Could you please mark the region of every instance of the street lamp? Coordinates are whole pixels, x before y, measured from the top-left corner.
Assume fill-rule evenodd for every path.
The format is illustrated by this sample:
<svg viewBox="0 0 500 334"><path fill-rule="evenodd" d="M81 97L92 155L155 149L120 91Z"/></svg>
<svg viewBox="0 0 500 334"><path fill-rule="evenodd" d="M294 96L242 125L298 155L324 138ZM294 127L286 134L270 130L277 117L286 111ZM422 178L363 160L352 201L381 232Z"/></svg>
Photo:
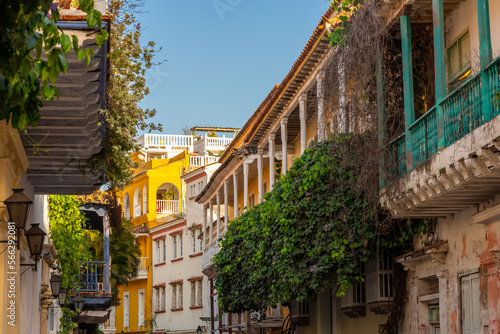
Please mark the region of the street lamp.
<svg viewBox="0 0 500 334"><path fill-rule="evenodd" d="M60 291L62 280L60 276L56 274L53 274L51 278L49 282L50 282L51 292L52 290L52 296L56 299L57 299L60 293Z"/></svg>
<svg viewBox="0 0 500 334"><path fill-rule="evenodd" d="M59 306L61 307L66 304L67 293L67 289L63 288L61 288L59 294L58 293L58 298Z"/></svg>
<svg viewBox="0 0 500 334"><path fill-rule="evenodd" d="M76 312L79 314L82 310L84 305L84 301L83 297L82 297L80 292L78 292L76 296L73 300L73 304Z"/></svg>
<svg viewBox="0 0 500 334"><path fill-rule="evenodd" d="M27 240L31 257L35 262L34 266L34 270L37 271L37 262L41 259L44 241L46 234L43 230L39 228L40 224L36 223L31 225L33 226L28 230L25 233Z"/></svg>
<svg viewBox="0 0 500 334"><path fill-rule="evenodd" d="M197 330L196 331L197 334L202 334L202 330L201 326L198 326Z"/></svg>
<svg viewBox="0 0 500 334"><path fill-rule="evenodd" d="M25 229L26 223L30 208L33 203L23 192L24 189L20 188L18 189L13 189L13 194L5 200L4 199L4 203L7 207L7 209L9 216L9 221L14 222L17 236L17 240L18 248L19 250L19 241L21 233Z"/></svg>

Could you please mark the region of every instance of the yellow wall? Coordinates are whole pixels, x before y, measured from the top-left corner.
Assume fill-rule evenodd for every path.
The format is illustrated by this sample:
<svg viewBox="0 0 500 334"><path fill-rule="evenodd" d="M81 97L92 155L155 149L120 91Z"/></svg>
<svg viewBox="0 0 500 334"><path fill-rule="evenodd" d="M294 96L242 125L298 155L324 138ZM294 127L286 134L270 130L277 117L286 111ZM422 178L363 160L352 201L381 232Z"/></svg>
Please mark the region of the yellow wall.
<svg viewBox="0 0 500 334"><path fill-rule="evenodd" d="M180 196L182 196L181 177L184 168L188 168L189 158L187 151L169 159L158 159L149 161L147 164L141 166L142 171L135 174L133 182L124 189L121 194L121 201L127 192L130 200L130 207L131 221L134 227L145 224L150 228L157 226L156 205L156 194L159 187L165 183L171 183L177 187ZM120 302L123 302L123 292L129 292L129 328L123 329L123 305L116 306L116 323L117 333L123 330L127 333L144 333L148 328L138 331L138 293L140 289L145 289L145 312L144 319L147 320L151 318L152 293L152 236L141 236L137 239L140 245L142 257L148 257L148 274L147 279L136 280L129 282L128 286L120 286L119 293ZM141 215L134 218L134 196L136 189L139 189L140 197ZM147 214L143 214L142 200L144 184L147 188ZM134 153L133 160L137 160L138 156Z"/></svg>

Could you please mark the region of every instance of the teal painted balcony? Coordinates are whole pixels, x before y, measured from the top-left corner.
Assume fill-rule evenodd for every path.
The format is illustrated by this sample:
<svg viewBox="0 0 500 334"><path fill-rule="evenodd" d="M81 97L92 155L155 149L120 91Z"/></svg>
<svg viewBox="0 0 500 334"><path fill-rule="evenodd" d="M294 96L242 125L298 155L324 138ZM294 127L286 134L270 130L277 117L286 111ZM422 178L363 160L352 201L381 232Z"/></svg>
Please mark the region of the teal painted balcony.
<svg viewBox="0 0 500 334"><path fill-rule="evenodd" d="M500 112L500 106L492 102L493 110L488 110L482 105L481 84L480 78L483 73L487 76L490 87L488 94L488 99L493 100L500 87L500 79L499 74L500 56L486 68L469 79L463 84L412 124L409 128L410 137L405 139L405 133L391 141L387 146L387 165L391 167L386 173L382 187L404 175L409 171L428 160L432 156L438 152L438 127L437 108L441 108L444 120L444 148L451 145L459 140L469 133L485 123L488 115L498 116ZM410 140L411 150L408 155L405 148L406 139Z"/></svg>
<svg viewBox="0 0 500 334"><path fill-rule="evenodd" d="M500 56L446 96L417 120L408 126L408 131L386 144L381 185L381 202L396 216L405 217L409 216L418 217L442 216L457 212L475 203L479 203L496 195L500 180L500 166L498 156L500 152L500 116L500 106L493 101L500 88Z"/></svg>

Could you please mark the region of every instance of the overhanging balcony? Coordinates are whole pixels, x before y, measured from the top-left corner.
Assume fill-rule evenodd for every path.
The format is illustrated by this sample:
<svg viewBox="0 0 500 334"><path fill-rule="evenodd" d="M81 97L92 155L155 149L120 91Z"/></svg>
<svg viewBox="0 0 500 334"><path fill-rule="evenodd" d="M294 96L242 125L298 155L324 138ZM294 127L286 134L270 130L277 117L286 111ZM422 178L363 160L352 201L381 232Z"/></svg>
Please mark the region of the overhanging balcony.
<svg viewBox="0 0 500 334"><path fill-rule="evenodd" d="M219 157L213 156L190 156L189 158L191 167L192 166L199 167L215 163L219 160Z"/></svg>
<svg viewBox="0 0 500 334"><path fill-rule="evenodd" d="M146 279L148 278L149 258L150 257L140 257L140 262L138 268L137 275L133 278L130 280L137 280Z"/></svg>
<svg viewBox="0 0 500 334"><path fill-rule="evenodd" d="M500 107L492 102L500 87L499 72L500 59L498 58L460 87L449 94L434 107L408 127L408 131L391 142L386 146L385 174L382 179L381 201L395 216L406 217L420 217L443 216L460 211L468 206L488 200L500 192L500 165L499 161L500 143Z"/></svg>

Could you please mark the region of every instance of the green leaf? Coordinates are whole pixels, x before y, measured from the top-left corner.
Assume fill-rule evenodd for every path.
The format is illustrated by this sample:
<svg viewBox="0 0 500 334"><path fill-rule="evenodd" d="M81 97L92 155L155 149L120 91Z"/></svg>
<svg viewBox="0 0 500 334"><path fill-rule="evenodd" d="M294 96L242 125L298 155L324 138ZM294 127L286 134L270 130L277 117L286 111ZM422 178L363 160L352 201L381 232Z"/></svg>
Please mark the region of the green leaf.
<svg viewBox="0 0 500 334"><path fill-rule="evenodd" d="M64 34L59 38L61 38L60 42L62 49L63 54L66 54L70 52L72 47L72 45L71 40L69 36L65 34ZM74 37L76 37L75 35Z"/></svg>
<svg viewBox="0 0 500 334"><path fill-rule="evenodd" d="M101 14L99 11L95 10L91 10L87 15L87 26L91 28L100 27L101 23Z"/></svg>

